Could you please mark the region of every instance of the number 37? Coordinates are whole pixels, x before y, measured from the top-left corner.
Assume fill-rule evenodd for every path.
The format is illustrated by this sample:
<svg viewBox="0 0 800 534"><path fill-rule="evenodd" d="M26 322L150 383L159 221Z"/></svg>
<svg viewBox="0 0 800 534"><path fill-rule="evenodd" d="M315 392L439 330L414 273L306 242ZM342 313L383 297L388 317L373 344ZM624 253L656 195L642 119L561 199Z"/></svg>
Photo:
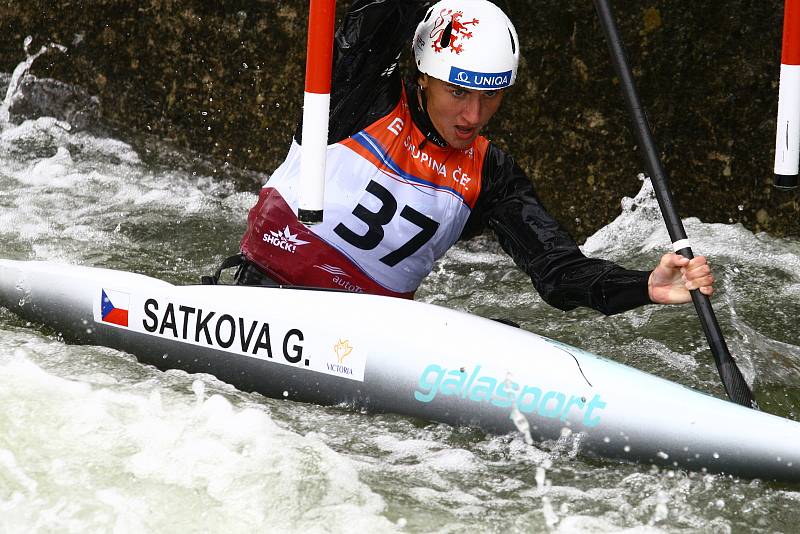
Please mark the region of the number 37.
<svg viewBox="0 0 800 534"><path fill-rule="evenodd" d="M370 181L365 190L380 201L381 205L377 212L372 212L361 204L357 205L352 213L369 227L365 234L359 235L341 223L333 229L336 234L350 244L362 250L371 250L377 247L384 237L384 226L392 220L398 208L397 200L392 196L391 192L375 181ZM406 204L400 213L401 217L419 227L420 231L399 248L380 258L380 262L392 267L413 254L432 238L439 227L439 223L433 220Z"/></svg>

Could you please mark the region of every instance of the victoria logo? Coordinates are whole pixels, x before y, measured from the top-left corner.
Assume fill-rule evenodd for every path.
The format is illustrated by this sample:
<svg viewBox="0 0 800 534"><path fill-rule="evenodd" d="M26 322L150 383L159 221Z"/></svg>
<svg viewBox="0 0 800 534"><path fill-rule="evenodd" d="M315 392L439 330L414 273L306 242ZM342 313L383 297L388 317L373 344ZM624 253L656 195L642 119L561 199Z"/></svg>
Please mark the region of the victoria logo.
<svg viewBox="0 0 800 534"><path fill-rule="evenodd" d="M263 234L263 241L288 252L295 253L297 247L308 244L310 242L301 240L297 238L297 233L291 234L288 224L283 231L271 231Z"/></svg>
<svg viewBox="0 0 800 534"><path fill-rule="evenodd" d="M353 352L353 347L348 339L339 339L337 343L332 347L338 363L335 364L331 363L326 364L328 370L334 373L347 376L347 375L354 376L354 369L344 364L344 359Z"/></svg>
<svg viewBox="0 0 800 534"><path fill-rule="evenodd" d="M452 53L460 54L463 50L463 45L461 40L472 38L473 34L469 30L468 26L478 26L479 20L474 18L470 21L466 21L462 22L463 12L445 8L441 11L429 36L434 40L432 46L435 52L439 53L445 48L449 48ZM450 20L446 23L448 16Z"/></svg>
<svg viewBox="0 0 800 534"><path fill-rule="evenodd" d="M336 353L338 362L341 364L348 355L352 352L353 348L348 340L340 340L334 345L334 352Z"/></svg>

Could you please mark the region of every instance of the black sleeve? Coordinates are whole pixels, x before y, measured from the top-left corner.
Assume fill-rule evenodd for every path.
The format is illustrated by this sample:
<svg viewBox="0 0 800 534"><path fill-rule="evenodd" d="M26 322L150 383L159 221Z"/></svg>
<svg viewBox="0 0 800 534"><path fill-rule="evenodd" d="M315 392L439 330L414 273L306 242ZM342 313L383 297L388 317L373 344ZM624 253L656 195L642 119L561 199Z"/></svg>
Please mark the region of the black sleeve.
<svg viewBox="0 0 800 534"><path fill-rule="evenodd" d="M411 41L417 25L432 2L415 0L354 0L351 5L341 25L335 33L329 133L328 144L340 141L359 131L387 113L396 105L400 98L402 84L398 66L400 56L403 51L411 48ZM301 124L294 135L300 143Z"/></svg>
<svg viewBox="0 0 800 534"><path fill-rule="evenodd" d="M501 246L521 269L529 275L537 291L547 303L565 311L580 306L590 307L607 315L622 312L651 302L648 295L648 271L627 270L609 261L585 257L573 239L543 207L529 179L512 158L494 145L490 145L483 171L481 193L461 238L468 238L480 232L488 225L495 233Z"/></svg>

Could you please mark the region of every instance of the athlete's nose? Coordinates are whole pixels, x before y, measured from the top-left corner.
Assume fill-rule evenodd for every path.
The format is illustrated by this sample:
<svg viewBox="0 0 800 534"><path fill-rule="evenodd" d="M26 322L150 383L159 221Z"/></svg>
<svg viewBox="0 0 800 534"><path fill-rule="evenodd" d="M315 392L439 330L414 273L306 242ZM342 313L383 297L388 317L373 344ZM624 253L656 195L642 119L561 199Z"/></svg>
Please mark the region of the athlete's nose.
<svg viewBox="0 0 800 534"><path fill-rule="evenodd" d="M472 93L465 100L461 115L465 122L472 126L478 125L480 122L482 102L479 94Z"/></svg>

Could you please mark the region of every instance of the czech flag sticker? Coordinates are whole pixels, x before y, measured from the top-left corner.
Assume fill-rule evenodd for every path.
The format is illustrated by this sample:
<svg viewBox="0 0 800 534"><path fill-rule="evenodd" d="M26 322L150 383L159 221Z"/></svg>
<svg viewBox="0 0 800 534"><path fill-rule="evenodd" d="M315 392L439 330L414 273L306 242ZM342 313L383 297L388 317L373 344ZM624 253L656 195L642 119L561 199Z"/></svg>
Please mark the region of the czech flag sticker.
<svg viewBox="0 0 800 534"><path fill-rule="evenodd" d="M104 322L126 327L128 326L128 315L130 300L130 295L124 292L106 289L102 289L101 304L101 317Z"/></svg>

